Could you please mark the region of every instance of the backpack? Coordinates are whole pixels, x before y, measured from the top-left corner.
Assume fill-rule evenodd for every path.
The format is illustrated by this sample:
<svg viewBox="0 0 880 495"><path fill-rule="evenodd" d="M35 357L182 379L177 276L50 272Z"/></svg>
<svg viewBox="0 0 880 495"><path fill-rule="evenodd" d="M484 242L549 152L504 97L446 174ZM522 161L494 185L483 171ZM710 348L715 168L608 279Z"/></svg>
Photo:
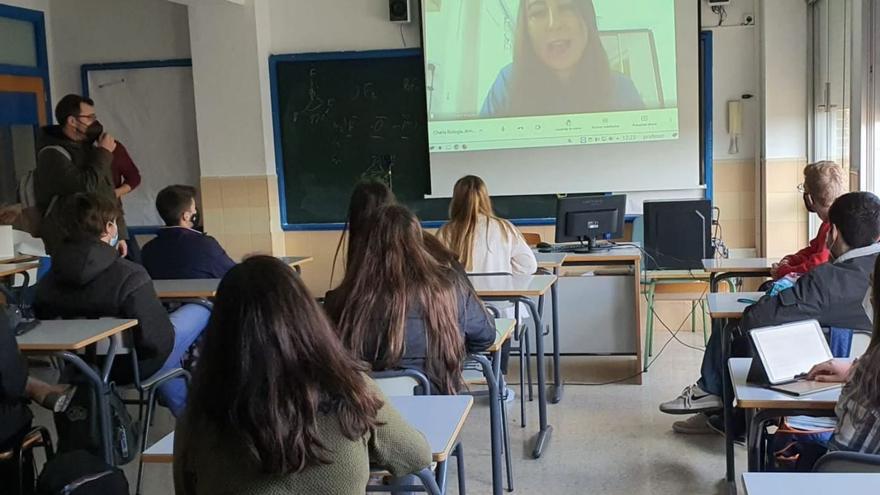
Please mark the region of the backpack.
<svg viewBox="0 0 880 495"><path fill-rule="evenodd" d="M20 218L22 229L36 238L40 238L40 228L43 218L49 214L58 198L57 196L53 197L45 213L41 215L37 205L37 200L35 190L35 170L31 170L24 175L19 182L18 189L18 197L21 204L21 218ZM63 147L59 145L50 145L39 150L37 154L37 158L46 150L54 150L66 157L67 159L72 161L72 157L68 151Z"/></svg>
<svg viewBox="0 0 880 495"><path fill-rule="evenodd" d="M74 451L58 455L47 462L37 481L37 495L129 495L129 487L126 477L120 469L107 465L104 461L85 451Z"/></svg>
<svg viewBox="0 0 880 495"><path fill-rule="evenodd" d="M72 380L64 380L79 385L65 412L55 414L54 418L58 436L58 452L66 452L84 450L99 456L101 452L100 439L101 435L96 398L91 383L76 375ZM112 385L109 394L109 407L114 465L120 466L132 461L139 452L141 430L138 422L134 421L117 391Z"/></svg>

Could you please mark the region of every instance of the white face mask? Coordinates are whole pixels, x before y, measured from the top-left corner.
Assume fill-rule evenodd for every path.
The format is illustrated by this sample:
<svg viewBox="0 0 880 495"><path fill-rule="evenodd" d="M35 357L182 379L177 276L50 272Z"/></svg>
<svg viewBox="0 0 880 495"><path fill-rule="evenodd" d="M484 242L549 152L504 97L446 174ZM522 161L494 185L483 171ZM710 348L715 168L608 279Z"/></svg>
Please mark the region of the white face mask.
<svg viewBox="0 0 880 495"><path fill-rule="evenodd" d="M872 300L872 289L870 286L866 293L862 302L862 306L865 311L867 316L869 320L873 325L874 321L874 312Z"/></svg>

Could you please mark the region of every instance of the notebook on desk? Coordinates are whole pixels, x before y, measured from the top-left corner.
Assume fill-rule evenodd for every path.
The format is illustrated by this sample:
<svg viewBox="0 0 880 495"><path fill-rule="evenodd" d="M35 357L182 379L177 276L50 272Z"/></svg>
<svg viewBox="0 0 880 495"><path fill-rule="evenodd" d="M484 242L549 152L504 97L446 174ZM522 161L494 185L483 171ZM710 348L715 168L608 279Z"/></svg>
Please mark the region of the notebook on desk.
<svg viewBox="0 0 880 495"><path fill-rule="evenodd" d="M807 380L806 375L815 365L829 360L833 357L818 321L812 320L798 322L752 330L750 335L757 354L749 371L748 381L766 386L770 389L797 396L804 396L841 387L840 383L830 383Z"/></svg>

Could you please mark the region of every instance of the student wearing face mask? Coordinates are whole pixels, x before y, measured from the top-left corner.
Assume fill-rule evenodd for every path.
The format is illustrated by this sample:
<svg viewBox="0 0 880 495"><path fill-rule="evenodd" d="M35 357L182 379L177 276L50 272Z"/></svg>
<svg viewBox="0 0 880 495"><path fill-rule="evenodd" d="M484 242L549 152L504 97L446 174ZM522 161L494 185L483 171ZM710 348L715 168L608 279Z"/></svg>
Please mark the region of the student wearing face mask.
<svg viewBox="0 0 880 495"><path fill-rule="evenodd" d="M841 196L833 203L828 212L830 227L826 239L831 261L816 267L798 279L794 286L773 296L765 296L745 310L740 326L740 336L734 342L732 353L738 354L749 346L747 333L752 329L811 319L817 320L821 326L871 331L872 325L863 307L863 302L880 249L880 198L869 192L853 192ZM660 411L671 414L707 413L721 408L723 362L721 354L721 336L713 332L704 353L699 382L687 387L678 398L660 405ZM672 426L678 433L709 433L705 414L698 414L685 421L680 421Z"/></svg>
<svg viewBox="0 0 880 495"><path fill-rule="evenodd" d="M77 193L93 193L101 197L116 201L116 196L111 169L111 164L117 141L109 134L104 132L103 127L97 119L93 100L78 95L70 94L61 99L54 110L58 125L44 127L37 149L37 163L34 175L34 190L41 220L39 232L45 243L47 253L53 256L61 241L62 225L58 206L62 200ZM128 239L128 233L121 214L117 222L121 239ZM117 251L123 256L127 256L127 243L123 240L116 244Z"/></svg>
<svg viewBox="0 0 880 495"><path fill-rule="evenodd" d="M156 237L145 245L142 252L143 264L153 279L198 279L221 278L236 264L227 254L217 240L195 229L198 224L198 214L195 200L197 192L194 187L181 185L171 185L159 192L156 199L156 207L165 224L158 232Z"/></svg>
<svg viewBox="0 0 880 495"><path fill-rule="evenodd" d="M137 354L137 364L141 378L145 379L160 371L181 367L184 355L203 332L211 312L200 305L188 304L169 314L158 299L149 276L143 267L120 257L116 250L120 237L118 222L120 212L116 200L91 193L78 193L65 198L59 205L60 217L63 222L62 239L49 272L38 284L34 310L39 319L112 317L138 319L138 325L129 334ZM160 402L168 407L176 417L185 408L187 389L183 378L164 384L159 389ZM133 367L126 354L115 361L111 375L116 383L132 383Z"/></svg>

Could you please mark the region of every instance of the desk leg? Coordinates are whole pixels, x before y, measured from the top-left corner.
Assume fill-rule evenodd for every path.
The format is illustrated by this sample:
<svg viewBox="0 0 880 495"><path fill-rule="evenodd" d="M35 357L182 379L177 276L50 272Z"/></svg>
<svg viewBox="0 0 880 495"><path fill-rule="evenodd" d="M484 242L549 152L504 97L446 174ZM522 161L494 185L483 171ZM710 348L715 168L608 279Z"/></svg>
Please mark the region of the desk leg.
<svg viewBox="0 0 880 495"><path fill-rule="evenodd" d="M101 439L102 451L105 462L110 465L115 465L112 444L112 431L109 408L109 399L108 401L109 388L97 373L78 356L70 352L61 352L58 357L74 366L86 379L90 381L96 395L99 419L99 424L101 432Z"/></svg>
<svg viewBox="0 0 880 495"><path fill-rule="evenodd" d="M722 341L722 369L723 386L722 395L725 436L726 474L725 478L728 484L728 489L730 493L736 494L734 446L734 414L732 400L732 387L730 374L727 364L730 354L730 337L727 333L728 327L726 319L713 319L713 331L718 331Z"/></svg>
<svg viewBox="0 0 880 495"><path fill-rule="evenodd" d="M550 403L555 404L559 403L562 399L564 390L564 384L561 377L561 363L559 339L559 325L558 298L559 268L556 267L553 274L557 276L556 282L551 286L552 322L553 360L554 384L550 394Z"/></svg>
<svg viewBox="0 0 880 495"><path fill-rule="evenodd" d="M536 459L541 457L546 446L549 442L552 434L552 426L548 424L547 415L547 403L545 378L544 351L543 336L541 330L535 332L537 369L537 380L539 411L539 420L540 428L536 438L532 456ZM530 298L517 298L528 307L534 319L536 328L542 328L541 316L535 304Z"/></svg>
<svg viewBox="0 0 880 495"><path fill-rule="evenodd" d="M493 361L498 364L494 367L484 355L472 355L471 359L478 363L481 367L489 389L491 463L493 491L493 495L500 495L503 489L502 470L502 421L501 408L505 407L502 397L500 367L500 351L493 356Z"/></svg>

